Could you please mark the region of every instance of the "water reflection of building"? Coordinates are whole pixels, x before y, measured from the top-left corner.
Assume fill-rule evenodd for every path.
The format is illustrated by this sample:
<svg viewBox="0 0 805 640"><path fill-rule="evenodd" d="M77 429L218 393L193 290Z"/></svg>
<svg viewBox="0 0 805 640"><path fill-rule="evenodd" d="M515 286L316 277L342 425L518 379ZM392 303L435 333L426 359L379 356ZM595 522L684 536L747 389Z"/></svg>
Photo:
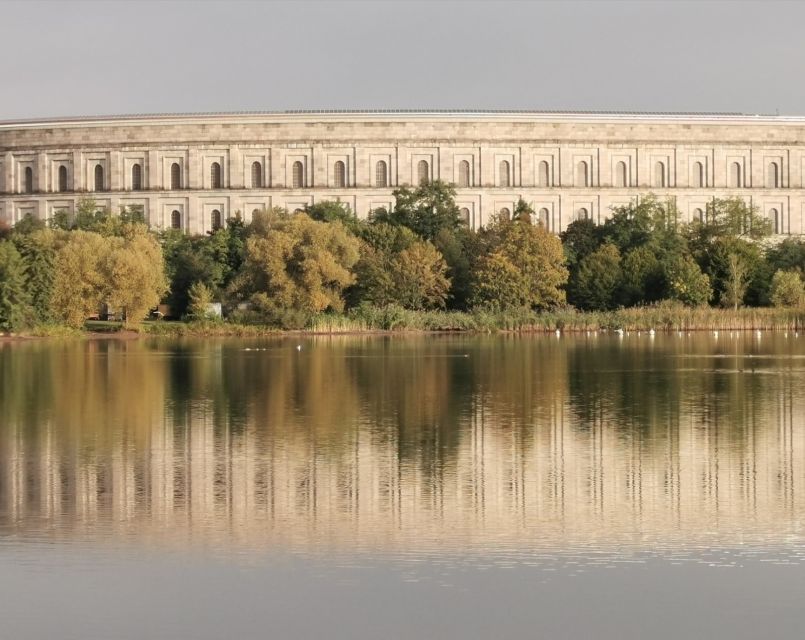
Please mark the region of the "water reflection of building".
<svg viewBox="0 0 805 640"><path fill-rule="evenodd" d="M347 436L334 441L314 432L248 420L241 427L223 422L207 403L195 404L179 417L168 409L153 412L145 434L123 430L108 441L66 447L54 420L37 428L33 436L20 424L0 430L0 522L2 530L34 535L65 537L98 534L182 544L307 546L325 544L391 548L555 547L626 544L649 548L716 540L731 543L802 536L801 520L805 512L805 430L801 406L789 392L781 391L776 399L764 401L762 415L750 416L739 427L715 419L709 406L669 413L664 423L630 431L619 428L605 410L586 424L575 418L566 397L545 408L530 429L499 416L490 404L478 399L462 421L460 438L453 457L403 457L393 431L363 423L346 429Z"/></svg>

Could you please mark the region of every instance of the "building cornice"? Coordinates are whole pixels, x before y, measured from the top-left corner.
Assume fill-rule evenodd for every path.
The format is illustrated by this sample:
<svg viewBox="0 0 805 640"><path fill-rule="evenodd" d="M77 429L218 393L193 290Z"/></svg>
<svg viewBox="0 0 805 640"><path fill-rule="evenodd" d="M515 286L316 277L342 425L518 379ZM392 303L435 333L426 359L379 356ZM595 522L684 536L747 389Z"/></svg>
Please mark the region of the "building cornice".
<svg viewBox="0 0 805 640"><path fill-rule="evenodd" d="M0 121L0 130L50 128L97 127L112 125L127 125L131 126L185 124L277 124L309 121L326 122L502 122L627 124L632 123L749 125L805 125L805 117L758 114L725 113L627 112L492 110L291 110L287 111L153 114L59 117L43 119L21 119Z"/></svg>

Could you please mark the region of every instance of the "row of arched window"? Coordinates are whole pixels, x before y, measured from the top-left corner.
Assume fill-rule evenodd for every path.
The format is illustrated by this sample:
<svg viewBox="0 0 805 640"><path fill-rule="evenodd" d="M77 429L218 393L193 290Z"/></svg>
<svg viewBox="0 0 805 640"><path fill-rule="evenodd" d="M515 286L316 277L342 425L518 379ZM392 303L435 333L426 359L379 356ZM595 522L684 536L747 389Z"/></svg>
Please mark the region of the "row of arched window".
<svg viewBox="0 0 805 640"><path fill-rule="evenodd" d="M730 162L728 174L728 188L741 188L746 186L742 163ZM575 187L591 187L589 161L583 160L576 164ZM694 161L691 172L691 187L704 188L708 187L705 168L702 162ZM613 187L630 187L629 172L626 162L620 160L615 166ZM664 188L668 186L666 162L656 161L653 170L652 187ZM470 162L463 159L458 166L458 187L473 187ZM295 161L292 166L292 188L305 188L307 184L304 167L302 161ZM335 162L333 169L333 186L344 189L347 185L346 164L340 160ZM512 185L511 166L509 160L501 160L498 169L498 186L507 187ZM771 162L767 165L766 188L780 188L780 169L777 162ZM375 187L388 187L388 165L383 159L375 164ZM251 164L251 188L264 188L263 163L256 161ZM538 187L552 187L550 164L543 160L538 165ZM210 166L210 188L220 190L223 186L221 163L213 162ZM182 189L182 171L179 163L173 162L170 168L170 190ZM131 190L143 190L142 164L134 163L131 168ZM425 184L430 181L431 173L428 160L420 160L417 165L417 184ZM106 191L104 166L99 163L94 166L94 191ZM61 164L58 169L57 188L59 192L67 192L69 188L67 167ZM23 191L30 194L34 192L33 169L27 166L24 171Z"/></svg>

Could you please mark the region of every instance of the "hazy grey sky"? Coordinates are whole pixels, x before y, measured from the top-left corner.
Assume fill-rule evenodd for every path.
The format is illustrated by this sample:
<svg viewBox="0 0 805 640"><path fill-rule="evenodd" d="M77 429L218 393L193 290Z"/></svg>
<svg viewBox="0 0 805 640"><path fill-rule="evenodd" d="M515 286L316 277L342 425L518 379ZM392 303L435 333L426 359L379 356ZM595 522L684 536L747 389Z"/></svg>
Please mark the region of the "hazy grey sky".
<svg viewBox="0 0 805 640"><path fill-rule="evenodd" d="M491 108L733 111L805 115L805 2L608 2L604 0L589 2L412 2L170 2L166 1L24 2L0 0L0 43L4 52L0 88L0 119L37 116L157 112L348 108Z"/></svg>

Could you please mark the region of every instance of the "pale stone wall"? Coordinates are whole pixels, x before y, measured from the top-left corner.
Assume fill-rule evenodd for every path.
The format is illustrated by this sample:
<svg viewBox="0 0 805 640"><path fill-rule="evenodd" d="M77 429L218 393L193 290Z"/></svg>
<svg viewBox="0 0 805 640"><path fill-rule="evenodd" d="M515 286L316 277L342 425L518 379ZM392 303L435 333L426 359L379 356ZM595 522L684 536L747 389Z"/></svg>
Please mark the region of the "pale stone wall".
<svg viewBox="0 0 805 640"><path fill-rule="evenodd" d="M45 219L61 208L72 212L78 199L89 196L113 210L129 205L141 205L152 227L169 227L176 211L182 228L193 234L209 230L216 210L225 218L240 212L247 221L256 208L279 206L294 210L322 200L341 200L363 218L374 208L390 206L395 187L418 183L421 162L429 179L458 183L460 162L469 162L470 185L458 188L457 202L476 229L505 208L511 211L519 197L531 203L552 231L560 231L581 214L602 222L612 208L648 192L674 200L687 221L713 197L740 196L774 220L779 234L805 233L805 119L773 116L700 115L414 112L220 114L64 119L0 123L0 219L12 225L28 213ZM221 187L212 185L212 163L221 165ZM141 168L141 185L135 189L132 172L135 164ZM344 184L339 184L335 163L344 163ZM384 162L384 186L378 186L378 163ZM258 162L259 185L252 184L254 162ZM173 165L177 165L179 187L172 188ZM547 184L539 171L542 161L548 164ZM66 172L65 184L59 183L62 166Z"/></svg>

